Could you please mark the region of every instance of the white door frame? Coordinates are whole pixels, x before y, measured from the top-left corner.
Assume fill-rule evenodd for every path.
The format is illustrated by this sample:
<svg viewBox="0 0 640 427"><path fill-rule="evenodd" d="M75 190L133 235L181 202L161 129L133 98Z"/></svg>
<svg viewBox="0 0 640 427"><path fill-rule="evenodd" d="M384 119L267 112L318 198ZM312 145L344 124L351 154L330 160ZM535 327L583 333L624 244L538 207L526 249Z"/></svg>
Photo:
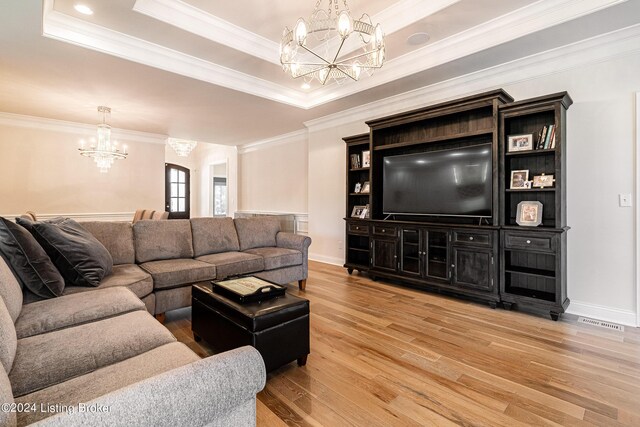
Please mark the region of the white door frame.
<svg viewBox="0 0 640 427"><path fill-rule="evenodd" d="M229 159L224 160L215 162L209 164L209 208L209 216L214 216L214 210L213 206L214 200L214 188L213 181L214 175L213 171L215 166L225 165L225 177L227 181L227 216L231 216L229 212L230 208L229 197Z"/></svg>

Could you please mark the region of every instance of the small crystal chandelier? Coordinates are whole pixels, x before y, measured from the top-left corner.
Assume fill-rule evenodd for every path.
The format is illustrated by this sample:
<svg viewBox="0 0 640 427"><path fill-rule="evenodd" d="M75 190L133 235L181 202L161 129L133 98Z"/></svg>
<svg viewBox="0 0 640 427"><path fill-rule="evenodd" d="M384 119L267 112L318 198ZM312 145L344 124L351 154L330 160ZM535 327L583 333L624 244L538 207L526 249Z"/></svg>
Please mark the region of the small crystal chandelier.
<svg viewBox="0 0 640 427"><path fill-rule="evenodd" d="M344 8L340 8L338 0L328 0L329 6L327 10L319 8L323 0L318 0L309 20L299 18L292 31L286 26L280 44L280 61L284 70L294 78L303 78L307 84L315 78L323 85L330 79L340 83L347 78L357 81L364 69L370 76L376 68L382 67L385 57L384 34L380 25L373 25L369 16L365 13L357 20L352 18L346 1L343 0Z"/></svg>
<svg viewBox="0 0 640 427"><path fill-rule="evenodd" d="M82 156L93 158L101 173L107 173L115 160L126 159L128 154L126 146L123 147L123 151L118 150L116 141L111 142L111 126L106 123L106 114L110 114L111 110L110 107L100 106L96 109L102 114L102 123L97 125L97 141L92 137L90 148L84 148L84 141L81 141L82 146L79 150Z"/></svg>
<svg viewBox="0 0 640 427"><path fill-rule="evenodd" d="M185 157L189 156L190 152L196 147L197 143L196 141L192 141L188 140L173 138L168 138L167 142L168 142L169 146L174 149L178 156Z"/></svg>

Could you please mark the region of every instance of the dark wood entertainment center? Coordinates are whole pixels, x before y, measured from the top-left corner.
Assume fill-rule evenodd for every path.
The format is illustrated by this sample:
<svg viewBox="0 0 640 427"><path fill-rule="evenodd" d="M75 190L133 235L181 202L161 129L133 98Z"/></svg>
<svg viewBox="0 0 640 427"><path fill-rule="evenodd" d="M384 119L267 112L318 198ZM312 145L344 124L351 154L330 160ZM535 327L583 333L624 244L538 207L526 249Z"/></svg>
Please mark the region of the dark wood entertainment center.
<svg viewBox="0 0 640 427"><path fill-rule="evenodd" d="M355 270L366 272L372 279L385 278L397 280L409 286L455 294L485 301L495 308L499 302L507 309L517 306L547 311L555 321L569 304L566 289L566 237L568 229L566 222L566 111L573 101L566 92L516 102L503 89L488 92L366 122L370 133L346 137L346 223L345 266L350 274ZM491 143L492 178L491 215L486 217L387 215L383 213L383 164L385 157L471 147ZM509 135L532 135L533 145L546 127L555 132L555 147L510 151L508 147ZM516 217L519 202L540 202L542 206L541 224L535 227L518 225ZM511 172L527 170L530 176L553 175L554 182L544 187L510 188ZM367 181L370 191L366 193L356 191L356 184ZM362 207L367 207L365 218L352 217ZM369 151L370 165L362 163L364 151ZM354 155L359 155L359 162L354 163Z"/></svg>

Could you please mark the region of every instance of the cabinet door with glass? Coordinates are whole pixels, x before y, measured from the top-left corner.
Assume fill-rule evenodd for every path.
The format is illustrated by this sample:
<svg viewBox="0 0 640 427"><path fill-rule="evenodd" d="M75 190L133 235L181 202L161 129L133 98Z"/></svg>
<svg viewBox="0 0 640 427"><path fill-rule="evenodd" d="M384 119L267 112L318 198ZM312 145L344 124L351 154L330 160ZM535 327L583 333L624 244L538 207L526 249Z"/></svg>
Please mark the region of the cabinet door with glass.
<svg viewBox="0 0 640 427"><path fill-rule="evenodd" d="M423 230L416 228L402 228L401 233L401 255L400 270L405 274L417 276L422 276L424 268L423 265L424 237Z"/></svg>
<svg viewBox="0 0 640 427"><path fill-rule="evenodd" d="M426 253L426 269L425 273L426 277L443 280L448 280L450 276L448 243L449 243L449 231L425 229Z"/></svg>

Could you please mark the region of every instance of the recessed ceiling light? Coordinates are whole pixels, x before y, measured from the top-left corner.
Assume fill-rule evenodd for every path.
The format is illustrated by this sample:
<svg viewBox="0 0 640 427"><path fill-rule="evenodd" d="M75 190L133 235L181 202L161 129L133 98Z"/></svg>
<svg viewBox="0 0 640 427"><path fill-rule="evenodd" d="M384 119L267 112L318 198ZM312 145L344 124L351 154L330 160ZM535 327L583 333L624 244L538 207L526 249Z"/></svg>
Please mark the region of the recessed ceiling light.
<svg viewBox="0 0 640 427"><path fill-rule="evenodd" d="M90 7L83 4L76 4L75 6L74 4L74 9L78 12L85 15L93 15L94 12L93 11Z"/></svg>
<svg viewBox="0 0 640 427"><path fill-rule="evenodd" d="M307 90L311 88L310 84L305 82L301 86L302 89Z"/></svg>
<svg viewBox="0 0 640 427"><path fill-rule="evenodd" d="M430 37L427 33L423 32L418 32L413 34L407 38L407 43L410 45L418 45L425 44L430 38Z"/></svg>

